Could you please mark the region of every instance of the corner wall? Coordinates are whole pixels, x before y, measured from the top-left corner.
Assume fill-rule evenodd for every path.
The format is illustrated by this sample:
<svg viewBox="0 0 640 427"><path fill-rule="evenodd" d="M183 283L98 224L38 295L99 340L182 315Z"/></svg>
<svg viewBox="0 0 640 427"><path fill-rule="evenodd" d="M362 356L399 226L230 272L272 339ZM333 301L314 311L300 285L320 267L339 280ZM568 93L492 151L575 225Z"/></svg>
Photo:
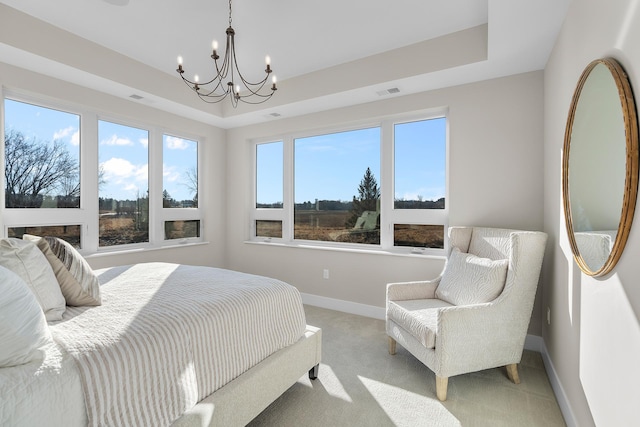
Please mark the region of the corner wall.
<svg viewBox="0 0 640 427"><path fill-rule="evenodd" d="M544 72L544 113L545 135L544 172L544 215L545 229L550 239L543 283L543 310L551 309L551 325L543 324L543 336L549 358L567 399L566 418L569 425L589 426L593 425L610 426L636 425L638 421L638 403L640 399L640 370L637 365L640 358L640 284L638 280L640 272L640 208L636 211L634 222L624 253L612 273L602 278L592 278L581 273L573 259L564 224L561 188L561 167L564 132L572 95L580 75L589 62L600 57L612 56L620 62L628 74L638 103L640 90L640 52L637 47L640 36L640 2L632 0L573 0L561 32Z"/></svg>
<svg viewBox="0 0 640 427"><path fill-rule="evenodd" d="M228 251L228 268L279 278L292 284L305 294L377 307L384 307L386 283L435 278L443 270L444 258L369 253L248 244L251 188L253 175L249 140L373 120L377 117L434 108L448 107L450 132L449 209L449 225L472 225L541 230L543 225L543 180L540 173L543 169L543 75L540 71L384 100L367 104L229 130L227 141L227 164L234 166L228 170L227 215L228 239L225 245ZM529 333L541 336L541 315L538 303L534 309ZM330 269L330 280L322 279L322 270Z"/></svg>

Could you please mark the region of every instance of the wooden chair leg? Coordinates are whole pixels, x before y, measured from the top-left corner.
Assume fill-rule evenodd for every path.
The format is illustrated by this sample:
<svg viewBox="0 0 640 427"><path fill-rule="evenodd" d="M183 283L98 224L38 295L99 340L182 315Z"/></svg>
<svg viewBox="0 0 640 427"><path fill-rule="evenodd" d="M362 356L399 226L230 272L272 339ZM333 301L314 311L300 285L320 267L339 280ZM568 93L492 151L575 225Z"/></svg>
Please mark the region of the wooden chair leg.
<svg viewBox="0 0 640 427"><path fill-rule="evenodd" d="M388 350L390 355L395 355L396 353L396 342L393 338L389 337L388 338Z"/></svg>
<svg viewBox="0 0 640 427"><path fill-rule="evenodd" d="M440 401L445 401L447 396L448 378L449 377L442 377L436 376L436 392L437 396Z"/></svg>
<svg viewBox="0 0 640 427"><path fill-rule="evenodd" d="M514 383L519 385L520 381L517 368L517 364L511 364L506 366L508 378Z"/></svg>

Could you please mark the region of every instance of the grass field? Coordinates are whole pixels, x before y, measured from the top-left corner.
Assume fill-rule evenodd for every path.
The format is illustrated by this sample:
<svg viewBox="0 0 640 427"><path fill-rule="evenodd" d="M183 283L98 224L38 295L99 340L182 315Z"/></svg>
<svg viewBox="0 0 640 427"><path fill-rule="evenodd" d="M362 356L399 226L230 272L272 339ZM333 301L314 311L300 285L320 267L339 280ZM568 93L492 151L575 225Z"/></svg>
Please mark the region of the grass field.
<svg viewBox="0 0 640 427"><path fill-rule="evenodd" d="M345 227L345 223L352 213L348 211L303 211L295 211L294 239L304 240L331 241L350 243L380 244L380 230L355 230ZM437 248L444 248L444 227L440 225L424 225L394 224L394 246L401 246ZM257 236L282 238L282 223L278 221L258 221L257 228Z"/></svg>
<svg viewBox="0 0 640 427"><path fill-rule="evenodd" d="M148 229L137 229L135 222L133 217L125 216L120 216L102 215L99 219L99 246L101 247L144 242L149 242L149 236Z"/></svg>

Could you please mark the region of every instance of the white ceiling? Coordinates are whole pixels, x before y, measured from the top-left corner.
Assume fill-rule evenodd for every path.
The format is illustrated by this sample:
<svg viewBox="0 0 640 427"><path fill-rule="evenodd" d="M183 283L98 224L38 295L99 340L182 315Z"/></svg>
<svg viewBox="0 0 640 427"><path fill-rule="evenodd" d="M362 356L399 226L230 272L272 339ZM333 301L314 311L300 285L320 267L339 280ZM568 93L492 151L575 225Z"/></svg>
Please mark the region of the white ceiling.
<svg viewBox="0 0 640 427"><path fill-rule="evenodd" d="M226 128L265 121L272 112L286 117L379 99L379 89L397 87L401 89L400 95L535 70L543 69L562 23L570 0L322 0L236 0L233 4L232 24L235 30L239 66L245 75L256 80L264 68L264 56L269 54L280 88L271 100L261 106L234 110L227 106L205 104L180 83L184 95L174 96L138 83L144 77L106 71L106 66L97 73L91 66L40 51L35 47L0 39L1 61L40 72L45 65L48 74L123 97L136 93L145 96L140 102ZM180 81L175 71L177 55L183 56L187 73L205 77L211 68L210 49L212 40L217 38L223 50L225 29L228 25L228 1L221 0L0 0L3 4L139 62L132 72L151 67L171 77L171 85ZM444 68L409 73L411 59L401 61L392 55L401 48L477 26L487 24L487 47L484 59ZM363 58L373 65L359 73L380 76L373 80L341 79L341 70L347 73L349 63ZM158 79L156 71L149 69L150 80ZM329 68L331 73L317 73ZM288 87L296 94L286 93ZM44 31L49 27L37 25Z"/></svg>

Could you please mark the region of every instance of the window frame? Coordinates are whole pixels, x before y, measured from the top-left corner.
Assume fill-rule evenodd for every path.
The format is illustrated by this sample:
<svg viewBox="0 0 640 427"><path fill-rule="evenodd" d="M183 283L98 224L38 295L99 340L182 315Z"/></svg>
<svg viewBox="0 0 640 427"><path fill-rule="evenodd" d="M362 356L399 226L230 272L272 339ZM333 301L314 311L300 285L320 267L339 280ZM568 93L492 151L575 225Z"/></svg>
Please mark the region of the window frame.
<svg viewBox="0 0 640 427"><path fill-rule="evenodd" d="M4 237L8 236L8 228L19 227L81 225L81 254L88 255L180 246L186 243L199 243L204 241L204 213L202 207L205 197L201 190L202 186L201 168L203 155L204 137L198 136L152 124L140 120L120 117L83 106L0 87L1 102L0 107L0 127L4 135L5 129L5 99L27 103L37 106L75 114L80 117L80 208L5 208L4 183L0 192L1 213L0 218L0 228ZM103 247L99 247L99 196L98 181L99 159L99 145L98 124L99 120L149 131L148 154L149 216L149 242L126 244ZM199 202L197 208L172 208L173 212L165 212L162 207L163 167L163 141L161 137L165 134L198 142L198 172ZM200 220L200 238L164 239L164 221ZM4 136L0 146L2 153L2 160L0 166L0 176L4 177Z"/></svg>
<svg viewBox="0 0 640 427"><path fill-rule="evenodd" d="M252 167L250 221L248 242L259 243L277 243L289 246L296 246L385 252L399 254L411 254L443 256L448 249L447 229L448 229L450 198L449 183L450 179L449 174L450 120L448 108L438 108L399 115L387 116L375 121L365 121L315 130L302 131L269 138L257 138L249 141L252 155L250 160ZM379 184L381 193L380 202L380 245L294 239L294 151L295 139L364 129L379 126L381 135L380 148L380 173ZM399 124L433 119L446 118L445 142L445 209L395 209L394 204L395 193L394 152L394 125ZM279 142L283 142L283 208L256 208L257 174L257 146L261 144ZM444 248L432 248L401 246L394 246L394 224L443 225ZM260 220L282 221L282 238L264 237L256 236L256 223Z"/></svg>
<svg viewBox="0 0 640 427"><path fill-rule="evenodd" d="M154 165L160 170L154 172L159 173L158 189L159 193L154 196L157 198L158 221L152 221L150 217L150 227L158 228L154 231L154 235L159 237L164 242L176 242L179 244L203 242L204 223L202 205L201 201L205 199L201 190L202 180L202 156L201 152L203 148L202 138L192 136L188 136L182 132L176 132L165 129L159 129L159 147L154 155L159 154L160 162ZM164 188L163 171L164 165L164 137L165 135L188 140L197 143L197 166L198 206L194 208L164 208L162 195ZM165 239L165 222L170 221L188 221L191 220L198 220L200 225L199 232L199 237L195 237L176 239ZM151 174L151 160L150 162L150 176Z"/></svg>

